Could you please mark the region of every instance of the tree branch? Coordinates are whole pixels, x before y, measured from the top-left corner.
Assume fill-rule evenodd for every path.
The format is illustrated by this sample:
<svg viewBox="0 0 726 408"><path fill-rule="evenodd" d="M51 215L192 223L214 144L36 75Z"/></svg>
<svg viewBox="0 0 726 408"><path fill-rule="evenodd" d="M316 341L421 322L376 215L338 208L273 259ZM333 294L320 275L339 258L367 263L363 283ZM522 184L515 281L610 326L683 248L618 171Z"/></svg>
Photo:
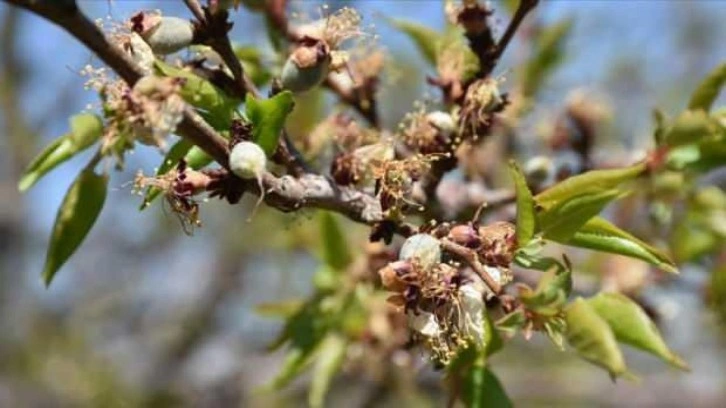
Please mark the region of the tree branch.
<svg viewBox="0 0 726 408"><path fill-rule="evenodd" d="M537 6L539 0L521 0L518 7L504 34L497 45L492 60L497 61L501 56L505 50L527 14Z"/></svg>
<svg viewBox="0 0 726 408"><path fill-rule="evenodd" d="M502 290L502 286L492 278L492 276L485 270L483 265L479 260L478 256L475 251L469 248L462 246L451 241L446 238L440 239L442 249L453 254L464 261L481 277L484 282L495 295L499 295Z"/></svg>
<svg viewBox="0 0 726 408"><path fill-rule="evenodd" d="M383 215L379 201L373 196L349 187L339 187L331 179L318 175L306 174L299 178L289 176L277 177L268 171L261 176L265 195L265 202L276 209L287 212L298 210L304 207L325 209L340 213L355 221L370 224L383 220ZM11 3L35 13L49 20L65 29L91 50L126 82L131 86L142 76L141 70L127 57L123 50L107 40L102 31L75 7L66 7L58 3L40 2L29 0L6 0ZM188 107L184 112L183 120L177 127L176 133L198 146L224 167L228 166L228 142L206 123L192 108ZM255 182L245 182L245 189L258 194L262 193Z"/></svg>

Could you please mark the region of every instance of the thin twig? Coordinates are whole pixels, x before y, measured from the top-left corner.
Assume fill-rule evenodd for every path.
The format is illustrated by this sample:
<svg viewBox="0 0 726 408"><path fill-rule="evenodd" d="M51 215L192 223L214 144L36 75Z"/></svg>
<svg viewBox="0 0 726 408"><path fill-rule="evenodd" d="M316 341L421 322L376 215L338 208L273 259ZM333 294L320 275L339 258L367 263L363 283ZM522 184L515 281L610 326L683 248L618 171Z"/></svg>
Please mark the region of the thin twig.
<svg viewBox="0 0 726 408"><path fill-rule="evenodd" d="M480 261L475 251L469 248L457 244L445 238L440 240L442 248L446 251L465 261L482 279L492 292L496 295L500 294L502 290L502 286L497 282L494 279L485 269L483 264Z"/></svg>
<svg viewBox="0 0 726 408"><path fill-rule="evenodd" d="M206 17L202 7L197 0L184 0L186 5L198 21L203 24L206 24Z"/></svg>
<svg viewBox="0 0 726 408"><path fill-rule="evenodd" d="M494 62L498 60L504 52L524 19L529 12L535 8L539 1L540 0L521 0L517 9L504 34L497 45L493 57Z"/></svg>

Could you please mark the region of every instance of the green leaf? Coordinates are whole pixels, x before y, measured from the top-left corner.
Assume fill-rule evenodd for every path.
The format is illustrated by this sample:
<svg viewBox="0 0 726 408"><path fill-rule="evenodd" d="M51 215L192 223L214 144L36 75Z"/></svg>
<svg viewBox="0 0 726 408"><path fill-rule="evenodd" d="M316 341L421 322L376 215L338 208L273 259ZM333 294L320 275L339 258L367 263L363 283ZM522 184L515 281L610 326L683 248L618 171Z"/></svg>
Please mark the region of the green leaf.
<svg viewBox="0 0 726 408"><path fill-rule="evenodd" d="M272 75L264 65L258 47L250 46L239 46L234 49L235 54L240 61L245 72L256 86L262 86L269 82L272 77Z"/></svg>
<svg viewBox="0 0 726 408"><path fill-rule="evenodd" d="M510 161L510 169L514 180L516 195L516 203L517 207L516 224L517 242L519 247L525 246L532 238L536 229L535 206L534 200L528 186L524 175L519 167L514 161Z"/></svg>
<svg viewBox="0 0 726 408"><path fill-rule="evenodd" d="M44 283L48 286L58 270L79 247L94 224L101 211L106 197L108 180L107 175L97 175L91 170L83 170L69 189L59 209L57 214L46 257L43 273Z"/></svg>
<svg viewBox="0 0 726 408"><path fill-rule="evenodd" d="M513 407L512 403L498 379L487 367L482 364L474 364L466 374L462 386L461 397L466 407L473 408L502 408Z"/></svg>
<svg viewBox="0 0 726 408"><path fill-rule="evenodd" d="M70 137L73 143L78 149L82 150L90 146L98 140L103 132L103 122L101 118L94 114L85 113L74 115L70 120L70 126L71 130Z"/></svg>
<svg viewBox="0 0 726 408"><path fill-rule="evenodd" d="M325 264L337 270L343 270L349 266L352 261L352 256L346 241L346 237L341 228L338 221L334 215L327 211L319 211L319 220L323 259Z"/></svg>
<svg viewBox="0 0 726 408"><path fill-rule="evenodd" d="M496 322L496 328L507 336L514 336L518 330L522 328L527 321L526 317L522 309L517 309L509 314L504 316Z"/></svg>
<svg viewBox="0 0 726 408"><path fill-rule="evenodd" d="M448 25L443 35L437 34L438 38L435 43L436 61L436 66L446 65L450 59L454 56L461 59L462 67L460 80L466 81L475 77L480 67L479 59L471 49L463 29L456 25Z"/></svg>
<svg viewBox="0 0 726 408"><path fill-rule="evenodd" d="M528 97L533 97L542 87L547 79L562 61L564 58L564 46L565 40L573 25L574 20L571 18L567 18L546 27L533 38L536 38L533 55L526 63L522 69L522 82L521 86L523 94Z"/></svg>
<svg viewBox="0 0 726 408"><path fill-rule="evenodd" d="M718 135L718 127L715 121L711 118L701 109L696 111L686 111L677 117L674 122L665 134L665 141L668 146L675 147L708 140Z"/></svg>
<svg viewBox="0 0 726 408"><path fill-rule="evenodd" d="M56 167L92 145L99 139L103 131L103 122L99 116L91 114L86 113L75 115L70 118L70 132L56 139L41 152L30 164L21 177L17 188L22 192L26 191L36 183L39 179Z"/></svg>
<svg viewBox="0 0 726 408"><path fill-rule="evenodd" d="M324 400L332 380L335 375L340 369L345 360L345 356L347 349L347 343L342 337L335 335L329 335L321 346L313 370L312 379L308 396L308 402L311 407L315 408L324 406Z"/></svg>
<svg viewBox="0 0 726 408"><path fill-rule="evenodd" d="M558 314L561 307L565 303L571 292L572 288L572 271L553 258L543 258L550 260L551 265L539 281L537 287L534 291L523 289L520 295L520 299L528 308L538 312L540 315L554 315Z"/></svg>
<svg viewBox="0 0 726 408"><path fill-rule="evenodd" d="M273 154L278 145L278 141L284 126L287 116L293 109L294 102L292 93L288 91L284 91L266 100L258 100L248 93L246 100L246 113L248 120L253 124L253 139L265 152L269 157Z"/></svg>
<svg viewBox="0 0 726 408"><path fill-rule="evenodd" d="M618 347L615 335L605 320L599 316L591 306L583 298L578 298L565 309L565 319L567 326L566 337L569 344L576 349L581 357L608 370L612 378L629 375L621 350Z"/></svg>
<svg viewBox="0 0 726 408"><path fill-rule="evenodd" d="M588 194L599 193L605 190L610 190L618 187L625 182L633 180L645 172L646 168L645 163L640 163L628 167L615 169L599 170L590 171L567 179L539 193L535 198L535 202L545 211L549 210L558 204L573 197Z"/></svg>
<svg viewBox="0 0 726 408"><path fill-rule="evenodd" d="M657 328L642 308L626 296L616 293L600 293L587 301L597 314L605 320L610 327L618 341L652 354L661 358L668 363L680 369L688 370L687 364L678 356L670 350L662 338Z"/></svg>
<svg viewBox="0 0 726 408"><path fill-rule="evenodd" d="M543 233L544 238L559 242L565 242L589 220L600 213L607 204L625 194L617 189L608 189L610 190L594 191L589 193L578 195L564 199L549 209L538 214L538 222Z"/></svg>
<svg viewBox="0 0 726 408"><path fill-rule="evenodd" d="M286 301L268 303L262 303L255 306L255 312L263 317L274 318L288 318L297 313L304 306L304 302L300 300L288 300Z"/></svg>
<svg viewBox="0 0 726 408"><path fill-rule="evenodd" d="M723 63L707 75L702 81L692 95L687 108L692 110L701 109L707 112L709 111L713 103L717 98L726 81L726 63Z"/></svg>
<svg viewBox="0 0 726 408"><path fill-rule="evenodd" d="M642 241L628 233L620 229L603 218L595 217L590 220L565 243L567 245L585 248L622 255L643 260L671 273L678 273L676 266L668 256L656 248Z"/></svg>
<svg viewBox="0 0 726 408"><path fill-rule="evenodd" d="M435 65L437 60L437 44L441 36L441 34L430 28L420 24L400 19L388 19L389 22L396 28L408 35L414 42L424 58L428 62L432 65Z"/></svg>
<svg viewBox="0 0 726 408"><path fill-rule="evenodd" d="M237 99L229 96L210 82L187 69L183 69L174 67L161 61L157 60L155 66L157 73L169 77L181 78L185 80L181 89L180 94L185 101L195 107L201 110L203 118L216 130L228 130L231 124L236 108L241 102Z"/></svg>

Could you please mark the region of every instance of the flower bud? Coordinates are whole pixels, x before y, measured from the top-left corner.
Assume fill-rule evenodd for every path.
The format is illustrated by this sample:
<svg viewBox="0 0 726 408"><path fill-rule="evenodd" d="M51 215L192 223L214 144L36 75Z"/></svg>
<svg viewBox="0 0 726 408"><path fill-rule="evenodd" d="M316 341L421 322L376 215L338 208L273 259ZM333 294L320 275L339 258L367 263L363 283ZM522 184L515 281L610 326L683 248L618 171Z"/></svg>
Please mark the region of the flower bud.
<svg viewBox="0 0 726 408"><path fill-rule="evenodd" d="M253 142L243 141L234 146L229 156L229 165L232 172L239 177L243 179L258 179L265 168L267 159L265 153L261 147Z"/></svg>
<svg viewBox="0 0 726 408"><path fill-rule="evenodd" d="M194 36L194 29L191 21L176 17L160 17L159 22L148 30L140 33L145 40L156 54L164 55L171 54L184 48L191 44Z"/></svg>
<svg viewBox="0 0 726 408"><path fill-rule="evenodd" d="M281 74L281 81L284 88L296 93L305 92L320 84L327 75L330 69L331 60L329 51L323 42L312 40L298 47L290 56L283 67Z"/></svg>
<svg viewBox="0 0 726 408"><path fill-rule="evenodd" d="M390 291L397 292L403 291L406 287L406 283L403 278L407 274L411 272L412 268L410 263L406 261L396 261L390 263L378 271L383 287Z"/></svg>
<svg viewBox="0 0 726 408"><path fill-rule="evenodd" d="M404 243L400 251L399 259L412 261L417 263L425 271L431 271L441 260L441 250L439 240L428 234L417 234L408 238Z"/></svg>
<svg viewBox="0 0 726 408"><path fill-rule="evenodd" d="M477 248L483 243L477 232L471 225L466 224L464 225L458 225L452 228L448 234L448 238L452 241L460 245L470 248Z"/></svg>

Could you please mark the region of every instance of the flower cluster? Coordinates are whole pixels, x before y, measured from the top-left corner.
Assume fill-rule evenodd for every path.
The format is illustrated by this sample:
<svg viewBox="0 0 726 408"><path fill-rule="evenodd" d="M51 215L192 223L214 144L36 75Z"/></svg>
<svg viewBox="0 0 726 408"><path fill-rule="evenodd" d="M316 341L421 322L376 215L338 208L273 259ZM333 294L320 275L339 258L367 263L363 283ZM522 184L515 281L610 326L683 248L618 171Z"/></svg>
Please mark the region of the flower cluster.
<svg viewBox="0 0 726 408"><path fill-rule="evenodd" d="M212 179L204 173L188 169L186 163L183 159L178 164L176 168L162 175L146 177L140 170L136 176L134 182L134 191L141 196L145 190L152 188L161 191L172 211L178 218L185 233L191 235L195 227L201 227L201 222L199 218L199 204L193 197L208 189Z"/></svg>
<svg viewBox="0 0 726 408"><path fill-rule="evenodd" d="M470 224L451 226L444 224L427 233L419 233L407 238L400 250L398 260L389 263L378 271L382 287L393 293L388 299L389 303L404 313L414 337L430 351L433 360L444 365L462 348L474 342L482 345L486 340L486 313L485 298L494 295L478 274L485 273L500 286L512 281L509 268L515 248L513 225L506 223L496 223L478 228ZM477 264L483 264L483 271L475 272L470 266L453 261L443 242L450 242L477 255Z"/></svg>

